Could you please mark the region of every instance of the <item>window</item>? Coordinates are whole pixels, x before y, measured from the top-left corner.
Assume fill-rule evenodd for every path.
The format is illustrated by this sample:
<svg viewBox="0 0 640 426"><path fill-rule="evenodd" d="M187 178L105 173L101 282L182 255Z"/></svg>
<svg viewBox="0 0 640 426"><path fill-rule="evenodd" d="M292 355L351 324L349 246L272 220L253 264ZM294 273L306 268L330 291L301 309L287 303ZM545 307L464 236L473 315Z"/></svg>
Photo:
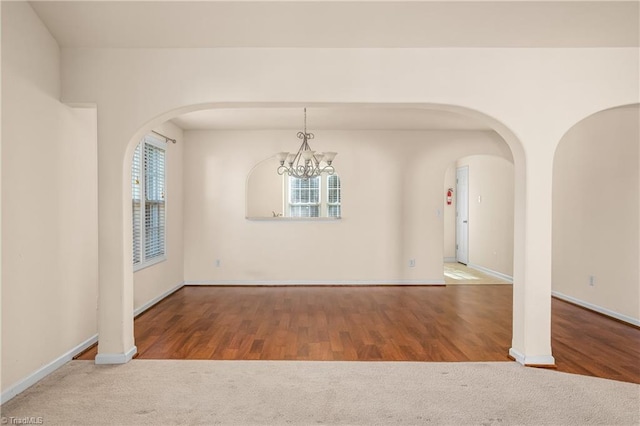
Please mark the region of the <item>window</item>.
<svg viewBox="0 0 640 426"><path fill-rule="evenodd" d="M132 191L133 259L134 269L140 269L165 259L165 148L162 142L150 136L145 136L135 150L132 165Z"/></svg>
<svg viewBox="0 0 640 426"><path fill-rule="evenodd" d="M290 189L289 194L289 212L291 217L320 217L320 176L308 179L304 179L293 177L289 178Z"/></svg>
<svg viewBox="0 0 640 426"><path fill-rule="evenodd" d="M339 176L335 175L328 175L327 178L327 197L328 217L341 217L341 193L340 180Z"/></svg>
<svg viewBox="0 0 640 426"><path fill-rule="evenodd" d="M332 217L337 218L341 217L341 193L340 180L337 175L330 175L325 177L318 176L307 179L292 177L288 177L288 186L289 190L288 203L288 217ZM323 193L327 193L323 200Z"/></svg>

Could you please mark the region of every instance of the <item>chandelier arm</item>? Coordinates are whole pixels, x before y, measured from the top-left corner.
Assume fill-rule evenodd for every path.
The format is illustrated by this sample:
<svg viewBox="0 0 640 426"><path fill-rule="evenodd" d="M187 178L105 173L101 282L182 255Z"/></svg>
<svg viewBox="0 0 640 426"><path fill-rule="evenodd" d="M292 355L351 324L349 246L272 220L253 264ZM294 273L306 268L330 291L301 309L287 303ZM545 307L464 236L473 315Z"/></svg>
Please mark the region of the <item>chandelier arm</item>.
<svg viewBox="0 0 640 426"><path fill-rule="evenodd" d="M283 165L282 165L278 167L277 171L278 175L282 175L286 173L290 175L291 175L290 170L287 166Z"/></svg>
<svg viewBox="0 0 640 426"><path fill-rule="evenodd" d="M320 173L326 173L329 175L333 175L335 172L335 170L333 166L329 165L327 166L326 166L320 170Z"/></svg>

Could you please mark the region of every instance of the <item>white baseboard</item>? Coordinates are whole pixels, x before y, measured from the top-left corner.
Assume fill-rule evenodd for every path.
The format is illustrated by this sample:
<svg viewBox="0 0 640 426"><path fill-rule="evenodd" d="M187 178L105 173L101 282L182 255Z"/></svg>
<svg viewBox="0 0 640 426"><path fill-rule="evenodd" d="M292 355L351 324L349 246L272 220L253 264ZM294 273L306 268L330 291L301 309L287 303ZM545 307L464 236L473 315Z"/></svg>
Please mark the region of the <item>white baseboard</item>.
<svg viewBox="0 0 640 426"><path fill-rule="evenodd" d="M430 279L428 280L349 280L327 281L293 280L203 280L185 281L183 285L195 286L199 285L210 286L218 286L222 285L233 286L277 286L298 285L302 286L309 285L345 286L360 285L364 286L371 285L445 285L444 279Z"/></svg>
<svg viewBox="0 0 640 426"><path fill-rule="evenodd" d="M476 264L469 263L466 265L470 268L475 269L488 275L513 283L513 277L502 273L497 271L492 270Z"/></svg>
<svg viewBox="0 0 640 426"><path fill-rule="evenodd" d="M184 282L182 282L158 296L152 299L134 310L134 317L139 315L153 306L162 300L175 292L180 289L184 286Z"/></svg>
<svg viewBox="0 0 640 426"><path fill-rule="evenodd" d="M39 381L73 359L73 357L81 353L88 348L98 342L98 335L96 334L59 357L26 377L10 387L0 395L0 404L3 404ZM135 346L123 354L97 354L95 364L122 364L130 361L137 352L137 348ZM134 310L134 316L137 316L184 286L184 283L180 283L167 291Z"/></svg>
<svg viewBox="0 0 640 426"><path fill-rule="evenodd" d="M509 355L513 357L516 361L522 365L529 366L555 366L555 361L554 357L550 355L538 356L527 356L513 348L509 348Z"/></svg>
<svg viewBox="0 0 640 426"><path fill-rule="evenodd" d="M445 257L444 259L444 263L455 263L457 262L457 258L455 257Z"/></svg>
<svg viewBox="0 0 640 426"><path fill-rule="evenodd" d="M133 345L127 352L123 353L97 353L95 360L95 364L99 365L112 364L124 364L130 361L137 352L137 347Z"/></svg>
<svg viewBox="0 0 640 426"><path fill-rule="evenodd" d="M619 320L630 324L640 327L640 320L593 304L564 294L556 291L552 291L551 293L553 297L566 301L585 308L602 314Z"/></svg>
<svg viewBox="0 0 640 426"><path fill-rule="evenodd" d="M8 388L6 391L2 392L0 399L0 404L3 404L13 398L17 395L44 378L62 366L73 359L73 357L87 349L98 341L98 335L96 334L49 363L34 372Z"/></svg>

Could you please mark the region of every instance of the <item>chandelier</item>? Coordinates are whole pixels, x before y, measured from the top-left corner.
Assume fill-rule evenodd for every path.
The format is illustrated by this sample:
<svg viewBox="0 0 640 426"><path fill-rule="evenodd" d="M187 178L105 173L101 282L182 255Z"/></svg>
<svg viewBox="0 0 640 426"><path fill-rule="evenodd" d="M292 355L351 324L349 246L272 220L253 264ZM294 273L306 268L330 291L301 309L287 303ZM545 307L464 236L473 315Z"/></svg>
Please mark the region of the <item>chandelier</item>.
<svg viewBox="0 0 640 426"><path fill-rule="evenodd" d="M314 134L307 132L306 108L304 108L304 131L297 133L297 137L303 141L297 153L281 152L275 155L280 164L277 170L279 175L287 174L296 178L307 179L326 173L331 175L335 172L332 162L337 154L336 152L331 152L317 153L310 148L308 141L314 138Z"/></svg>

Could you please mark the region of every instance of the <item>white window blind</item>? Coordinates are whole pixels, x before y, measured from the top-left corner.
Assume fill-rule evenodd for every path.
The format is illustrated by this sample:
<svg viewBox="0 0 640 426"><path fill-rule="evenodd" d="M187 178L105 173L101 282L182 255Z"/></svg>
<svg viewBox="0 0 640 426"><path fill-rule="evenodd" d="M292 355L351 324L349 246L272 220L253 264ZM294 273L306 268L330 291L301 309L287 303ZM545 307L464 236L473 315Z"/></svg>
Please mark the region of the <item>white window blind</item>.
<svg viewBox="0 0 640 426"><path fill-rule="evenodd" d="M308 179L304 179L293 177L289 177L289 212L291 217L320 217L320 187L321 181L319 176Z"/></svg>
<svg viewBox="0 0 640 426"><path fill-rule="evenodd" d="M133 264L136 265L141 263L141 243L142 239L141 234L142 227L141 218L141 210L142 190L141 186L143 181L142 174L141 149L143 144L139 143L135 150L132 165L132 218L133 240Z"/></svg>
<svg viewBox="0 0 640 426"><path fill-rule="evenodd" d="M341 218L341 185L339 176L335 175L329 175L325 177L318 176L308 179L304 179L293 177L288 177L288 217L326 217ZM326 197L322 195L326 193Z"/></svg>
<svg viewBox="0 0 640 426"><path fill-rule="evenodd" d="M327 178L327 209L328 217L341 217L341 191L340 180L339 176L335 175L328 175Z"/></svg>
<svg viewBox="0 0 640 426"><path fill-rule="evenodd" d="M165 159L166 155L163 143L147 135L137 147L134 156L132 166L133 242L133 266L142 267L165 258Z"/></svg>

